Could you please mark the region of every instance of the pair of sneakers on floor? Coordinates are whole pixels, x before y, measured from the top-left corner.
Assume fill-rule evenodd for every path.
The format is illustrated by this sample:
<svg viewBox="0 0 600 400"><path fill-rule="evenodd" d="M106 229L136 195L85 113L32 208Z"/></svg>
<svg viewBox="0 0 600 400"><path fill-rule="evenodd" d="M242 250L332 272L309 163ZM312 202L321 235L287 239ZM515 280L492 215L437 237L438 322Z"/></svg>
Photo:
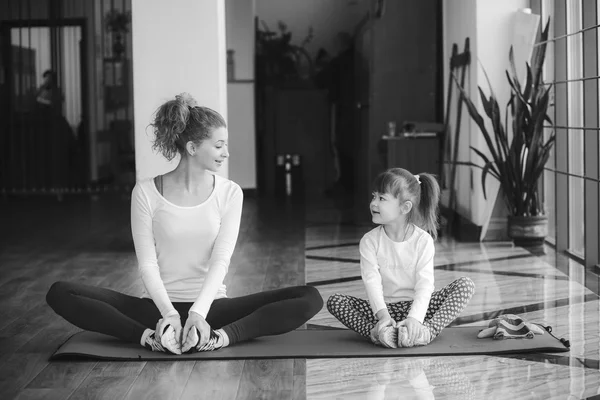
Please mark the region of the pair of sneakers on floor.
<svg viewBox="0 0 600 400"><path fill-rule="evenodd" d="M166 325L159 341L154 330L145 339L144 345L148 350L165 352L175 354L181 354L191 352L211 351L219 349L224 346L224 338L215 331L211 329L210 337L207 343L201 346L198 345L200 339L196 328L192 327L189 334L189 339L184 347L180 349L174 328L170 325Z"/></svg>
<svg viewBox="0 0 600 400"><path fill-rule="evenodd" d="M418 334L413 343L410 343L408 333L407 327L403 325L397 326L387 326L380 329L379 332L372 332L371 337L374 344L390 348L408 347L419 346L424 346L430 343L433 338L433 336L429 328L423 325L420 326Z"/></svg>

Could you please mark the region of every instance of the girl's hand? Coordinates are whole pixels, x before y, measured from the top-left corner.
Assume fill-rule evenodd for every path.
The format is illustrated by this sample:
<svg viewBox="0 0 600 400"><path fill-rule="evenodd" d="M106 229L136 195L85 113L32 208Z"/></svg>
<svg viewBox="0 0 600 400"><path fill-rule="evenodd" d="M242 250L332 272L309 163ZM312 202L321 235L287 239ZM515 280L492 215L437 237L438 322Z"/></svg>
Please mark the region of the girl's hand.
<svg viewBox="0 0 600 400"><path fill-rule="evenodd" d="M201 315L192 311L189 315L182 332L184 340L187 340L189 331L192 327L196 327L199 336L199 340L195 347L199 347L207 343L210 337L211 327Z"/></svg>
<svg viewBox="0 0 600 400"><path fill-rule="evenodd" d="M422 325L419 321L412 317L409 317L399 323L399 325L404 325L407 329L408 338L407 338L410 345L413 345L415 341L419 335Z"/></svg>
<svg viewBox="0 0 600 400"><path fill-rule="evenodd" d="M371 331L371 339L375 344L379 343L379 332L384 328L390 326L396 326L396 324L394 320L389 316L385 316L379 320L375 326Z"/></svg>
<svg viewBox="0 0 600 400"><path fill-rule="evenodd" d="M167 325L171 325L175 331L175 336L180 348L181 346L181 342L180 337L182 328L179 314L166 315L168 317L159 319L156 326L155 336L160 343L162 333L164 329L165 329Z"/></svg>

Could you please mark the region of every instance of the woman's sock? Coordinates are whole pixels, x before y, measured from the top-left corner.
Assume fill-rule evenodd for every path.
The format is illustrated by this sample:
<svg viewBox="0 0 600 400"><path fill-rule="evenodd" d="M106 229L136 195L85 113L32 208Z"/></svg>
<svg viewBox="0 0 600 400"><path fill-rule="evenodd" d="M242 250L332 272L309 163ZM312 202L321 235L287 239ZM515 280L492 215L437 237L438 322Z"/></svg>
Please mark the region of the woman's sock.
<svg viewBox="0 0 600 400"><path fill-rule="evenodd" d="M223 329L219 329L215 331L220 337L221 338L218 342L218 344L222 344L221 347L227 347L230 343L229 338L225 331Z"/></svg>
<svg viewBox="0 0 600 400"><path fill-rule="evenodd" d="M154 333L154 331L150 329L145 329L141 337L140 344L143 346L145 346L147 338L152 334Z"/></svg>

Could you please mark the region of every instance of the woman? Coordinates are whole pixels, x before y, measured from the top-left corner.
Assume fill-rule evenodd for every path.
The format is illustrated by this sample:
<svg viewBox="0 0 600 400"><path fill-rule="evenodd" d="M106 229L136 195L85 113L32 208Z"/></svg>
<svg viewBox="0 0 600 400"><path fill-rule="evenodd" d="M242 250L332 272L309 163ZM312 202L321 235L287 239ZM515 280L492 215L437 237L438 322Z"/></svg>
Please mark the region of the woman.
<svg viewBox="0 0 600 400"><path fill-rule="evenodd" d="M59 315L82 329L103 333L131 342L136 342L153 351L166 351L177 354L193 351L214 350L256 337L286 333L299 327L311 318L322 308L323 301L316 288L305 286L291 287L234 298L226 298L226 288L223 284L238 235L242 211L243 193L238 185L215 174L228 156L228 134L225 121L216 111L200 106L188 94L182 94L160 106L152 124L156 136L154 147L170 160L180 153L181 158L177 167L169 173L137 182L132 194L131 215L132 233L145 293L144 297L138 298L107 289L72 283L56 282L47 294L47 302Z"/></svg>

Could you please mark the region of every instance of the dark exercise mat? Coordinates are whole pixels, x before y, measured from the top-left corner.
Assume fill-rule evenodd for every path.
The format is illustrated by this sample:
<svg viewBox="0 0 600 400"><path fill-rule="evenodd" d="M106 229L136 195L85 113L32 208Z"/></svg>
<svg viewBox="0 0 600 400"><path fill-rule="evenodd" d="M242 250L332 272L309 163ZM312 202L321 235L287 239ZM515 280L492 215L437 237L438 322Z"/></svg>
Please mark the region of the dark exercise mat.
<svg viewBox="0 0 600 400"><path fill-rule="evenodd" d="M478 355L499 354L512 354L542 352L564 352L569 351L559 340L547 332L542 335L535 335L535 339L516 339L494 340L490 338L478 339L477 334L482 327L450 327L443 330L441 334L429 345L410 348L388 349L373 345L369 341L350 330L299 330L277 336L263 337L215 351L178 355L173 355L160 352L152 352L138 345L124 342L106 335L90 332L79 332L70 337L52 356L52 360L71 358L86 358L106 360L171 360L178 359L262 359L285 358L353 358L364 357Z"/></svg>

